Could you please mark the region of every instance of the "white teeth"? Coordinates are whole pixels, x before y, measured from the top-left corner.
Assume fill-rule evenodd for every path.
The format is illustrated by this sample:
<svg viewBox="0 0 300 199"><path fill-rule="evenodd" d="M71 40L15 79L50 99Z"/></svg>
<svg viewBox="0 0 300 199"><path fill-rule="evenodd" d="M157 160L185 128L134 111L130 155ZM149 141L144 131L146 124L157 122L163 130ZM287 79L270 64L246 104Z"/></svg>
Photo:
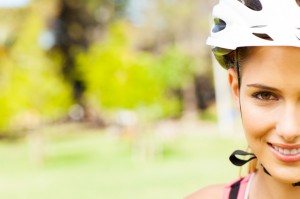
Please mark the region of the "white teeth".
<svg viewBox="0 0 300 199"><path fill-rule="evenodd" d="M292 150L286 149L284 149L277 146L273 146L274 149L280 153L286 155L295 155L300 154L300 148L296 149L290 149Z"/></svg>
<svg viewBox="0 0 300 199"><path fill-rule="evenodd" d="M279 147L279 152L282 153L284 153L284 150L280 148Z"/></svg>
<svg viewBox="0 0 300 199"><path fill-rule="evenodd" d="M298 149L297 151L297 149L293 149L292 151L291 149L291 154L293 155L297 154Z"/></svg>
<svg viewBox="0 0 300 199"><path fill-rule="evenodd" d="M286 155L290 154L290 150L284 149L284 154L286 154Z"/></svg>

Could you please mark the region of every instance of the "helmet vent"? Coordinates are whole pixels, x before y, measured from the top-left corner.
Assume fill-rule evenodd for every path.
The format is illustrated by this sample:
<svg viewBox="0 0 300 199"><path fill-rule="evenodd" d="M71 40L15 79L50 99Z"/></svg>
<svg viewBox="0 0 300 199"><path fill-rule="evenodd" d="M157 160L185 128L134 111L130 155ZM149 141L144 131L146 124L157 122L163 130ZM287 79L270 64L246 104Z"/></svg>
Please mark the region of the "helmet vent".
<svg viewBox="0 0 300 199"><path fill-rule="evenodd" d="M251 26L251 28L260 28L267 27L267 25L258 25L254 26Z"/></svg>
<svg viewBox="0 0 300 199"><path fill-rule="evenodd" d="M252 33L253 35L261 39L268 40L269 41L273 41L273 40L268 34L260 33Z"/></svg>
<svg viewBox="0 0 300 199"><path fill-rule="evenodd" d="M226 28L226 24L222 19L216 18L214 20L214 24L215 24L212 30L213 33L216 33L221 31L225 29Z"/></svg>
<svg viewBox="0 0 300 199"><path fill-rule="evenodd" d="M250 9L254 11L261 11L262 9L262 5L260 1L261 0L237 0L240 2ZM298 1L300 0L295 0Z"/></svg>

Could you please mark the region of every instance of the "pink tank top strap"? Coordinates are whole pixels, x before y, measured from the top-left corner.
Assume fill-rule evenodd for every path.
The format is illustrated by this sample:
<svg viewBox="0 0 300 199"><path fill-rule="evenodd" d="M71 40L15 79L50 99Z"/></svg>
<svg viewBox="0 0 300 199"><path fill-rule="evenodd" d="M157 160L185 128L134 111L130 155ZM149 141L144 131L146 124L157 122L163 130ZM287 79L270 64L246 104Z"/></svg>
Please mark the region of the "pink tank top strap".
<svg viewBox="0 0 300 199"><path fill-rule="evenodd" d="M243 178L240 178L233 181L228 184L224 187L223 198L224 199L244 199L246 192L247 186L249 182L249 180L251 176L251 174L249 174L249 175Z"/></svg>

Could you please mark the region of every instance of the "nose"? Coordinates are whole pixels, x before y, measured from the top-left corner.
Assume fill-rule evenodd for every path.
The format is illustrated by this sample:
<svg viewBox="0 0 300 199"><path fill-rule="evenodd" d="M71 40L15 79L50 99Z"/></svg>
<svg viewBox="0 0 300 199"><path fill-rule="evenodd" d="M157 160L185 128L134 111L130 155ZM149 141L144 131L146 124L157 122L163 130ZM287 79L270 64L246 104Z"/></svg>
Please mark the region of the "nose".
<svg viewBox="0 0 300 199"><path fill-rule="evenodd" d="M300 110L295 106L289 106L284 109L283 114L279 115L279 119L278 122L276 126L276 130L277 134L283 138L286 142L291 142L293 141L300 136L300 120L299 122L300 116Z"/></svg>

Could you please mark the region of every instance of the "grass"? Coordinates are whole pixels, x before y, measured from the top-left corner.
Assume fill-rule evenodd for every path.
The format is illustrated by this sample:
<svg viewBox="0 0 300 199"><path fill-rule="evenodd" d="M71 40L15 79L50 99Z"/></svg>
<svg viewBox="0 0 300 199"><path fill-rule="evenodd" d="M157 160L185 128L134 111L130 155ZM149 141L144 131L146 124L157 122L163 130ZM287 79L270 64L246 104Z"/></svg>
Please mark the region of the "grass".
<svg viewBox="0 0 300 199"><path fill-rule="evenodd" d="M162 199L181 198L203 186L213 183L223 183L229 181L238 176L238 169L231 165L228 160L228 155L240 145L238 139L227 138L221 137L215 134L199 136L179 136L163 141L159 140L155 141L158 149L155 157L147 159L138 154L132 142L111 136L105 132L77 129L75 133L70 133L71 129L52 128L51 132L44 133L44 141L45 159L41 166L34 165L29 156L29 146L27 140L21 140L15 143L0 142L0 198L19 199L55 199L59 198L68 199L143 199Z"/></svg>

